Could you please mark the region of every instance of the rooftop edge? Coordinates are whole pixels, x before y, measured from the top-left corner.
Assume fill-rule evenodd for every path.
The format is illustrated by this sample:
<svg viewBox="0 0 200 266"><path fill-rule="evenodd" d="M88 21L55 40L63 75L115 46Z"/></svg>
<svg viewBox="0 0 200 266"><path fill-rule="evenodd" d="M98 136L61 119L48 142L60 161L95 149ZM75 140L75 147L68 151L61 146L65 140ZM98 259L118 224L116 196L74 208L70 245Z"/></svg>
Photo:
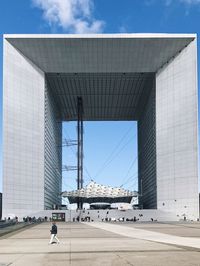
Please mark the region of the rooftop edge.
<svg viewBox="0 0 200 266"><path fill-rule="evenodd" d="M196 38L198 34L194 33L184 33L186 34L178 33L115 33L113 34L3 34L3 39L10 38L45 38L72 38L120 38Z"/></svg>

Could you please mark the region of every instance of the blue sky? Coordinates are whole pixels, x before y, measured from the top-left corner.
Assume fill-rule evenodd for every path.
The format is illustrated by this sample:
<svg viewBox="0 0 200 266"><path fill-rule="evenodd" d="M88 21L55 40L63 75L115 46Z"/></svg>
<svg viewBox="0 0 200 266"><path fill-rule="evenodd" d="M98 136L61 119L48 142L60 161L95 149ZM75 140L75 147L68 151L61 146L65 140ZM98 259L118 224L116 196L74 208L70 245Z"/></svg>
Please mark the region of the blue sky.
<svg viewBox="0 0 200 266"><path fill-rule="evenodd" d="M99 183L116 186L121 186L122 184L128 189L137 189L137 127L136 122L129 122L126 121L122 122L84 122L84 180L86 185L91 179ZM67 148L63 148L63 165L76 165L76 147ZM63 135L68 139L76 139L76 122L66 122L63 127ZM75 179L76 181L76 172L63 172L63 184L66 189L70 189L76 186Z"/></svg>
<svg viewBox="0 0 200 266"><path fill-rule="evenodd" d="M18 1L12 0L0 0L0 33L89 33L99 33L97 32L110 33L126 32L129 33L145 32L184 33L195 33L200 34L200 0L109 0L22 0ZM94 178L97 182L113 185L120 185L125 182L125 188L136 188L135 173L138 164L134 161L137 156L136 151L137 147L137 143L135 135L136 131L136 124L132 122L110 123L85 123L84 145L85 155L85 182L87 183L90 178ZM3 59L2 36L0 42L0 99L1 105L0 116L0 191L2 191L1 179L2 167L2 63ZM75 173L64 173L64 185L68 189L75 186ZM63 132L72 138L76 138L75 123L66 123ZM68 151L64 151L64 160L68 161L72 165L76 163L74 153L71 149ZM198 55L200 53L198 44ZM116 149L118 143L120 148Z"/></svg>

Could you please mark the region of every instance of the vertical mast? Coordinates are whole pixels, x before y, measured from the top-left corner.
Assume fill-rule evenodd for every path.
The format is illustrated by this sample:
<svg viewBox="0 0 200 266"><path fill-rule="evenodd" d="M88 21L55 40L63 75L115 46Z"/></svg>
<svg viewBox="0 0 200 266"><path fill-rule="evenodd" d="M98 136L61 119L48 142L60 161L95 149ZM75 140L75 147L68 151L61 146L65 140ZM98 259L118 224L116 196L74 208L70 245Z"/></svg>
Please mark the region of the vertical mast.
<svg viewBox="0 0 200 266"><path fill-rule="evenodd" d="M82 97L77 97L77 137L78 141L77 152L77 188L78 190L82 188L83 188L83 106ZM80 199L78 199L78 208L82 208L82 203Z"/></svg>

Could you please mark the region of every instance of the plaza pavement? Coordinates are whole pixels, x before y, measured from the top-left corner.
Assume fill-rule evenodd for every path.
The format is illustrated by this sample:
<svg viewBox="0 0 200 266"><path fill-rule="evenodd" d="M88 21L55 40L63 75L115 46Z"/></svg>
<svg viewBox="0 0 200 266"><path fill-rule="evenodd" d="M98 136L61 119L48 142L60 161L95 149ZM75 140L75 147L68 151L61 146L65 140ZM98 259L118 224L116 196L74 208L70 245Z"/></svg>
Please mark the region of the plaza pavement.
<svg viewBox="0 0 200 266"><path fill-rule="evenodd" d="M192 224L177 224L145 223L122 223L118 224L114 223L57 223L58 227L58 236L61 242L60 244L48 245L50 234L51 223L44 223L10 234L6 235L0 238L0 266L32 266L43 265L54 266L58 265L91 266L101 265L108 266L121 266L126 265L143 266L174 266L178 265L185 266L200 266L200 224L196 223Z"/></svg>
<svg viewBox="0 0 200 266"><path fill-rule="evenodd" d="M182 246L187 247L196 248L200 249L200 238L189 237L185 237L181 236L171 235L164 233L154 231L147 228L149 230L145 230L140 228L136 228L128 226L122 226L117 224L107 223L109 224L103 223L91 223L90 225L100 229L108 231L114 233L119 234L122 236L151 241L160 243L177 245L178 246Z"/></svg>

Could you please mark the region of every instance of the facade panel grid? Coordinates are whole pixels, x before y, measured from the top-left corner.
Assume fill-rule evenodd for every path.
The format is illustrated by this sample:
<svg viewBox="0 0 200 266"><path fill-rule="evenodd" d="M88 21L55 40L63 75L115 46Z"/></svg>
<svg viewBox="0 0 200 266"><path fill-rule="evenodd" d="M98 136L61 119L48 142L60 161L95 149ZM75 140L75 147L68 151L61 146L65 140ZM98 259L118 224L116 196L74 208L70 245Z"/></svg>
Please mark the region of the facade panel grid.
<svg viewBox="0 0 200 266"><path fill-rule="evenodd" d="M45 161L44 168L45 166L44 176L45 174L44 181L44 201L45 209L52 209L54 205L61 205L62 180L62 122L60 119L60 114L58 106L54 96L51 90L52 89L48 87L48 83L46 81L45 96L45 154L44 152Z"/></svg>
<svg viewBox="0 0 200 266"><path fill-rule="evenodd" d="M150 92L146 100L145 107L141 113L138 123L138 174L139 182L138 180L139 188L139 203L143 208L148 209L153 209L157 208L157 195L156 172L156 134L155 111L156 113L155 106L155 82L152 83L152 88L150 88Z"/></svg>

